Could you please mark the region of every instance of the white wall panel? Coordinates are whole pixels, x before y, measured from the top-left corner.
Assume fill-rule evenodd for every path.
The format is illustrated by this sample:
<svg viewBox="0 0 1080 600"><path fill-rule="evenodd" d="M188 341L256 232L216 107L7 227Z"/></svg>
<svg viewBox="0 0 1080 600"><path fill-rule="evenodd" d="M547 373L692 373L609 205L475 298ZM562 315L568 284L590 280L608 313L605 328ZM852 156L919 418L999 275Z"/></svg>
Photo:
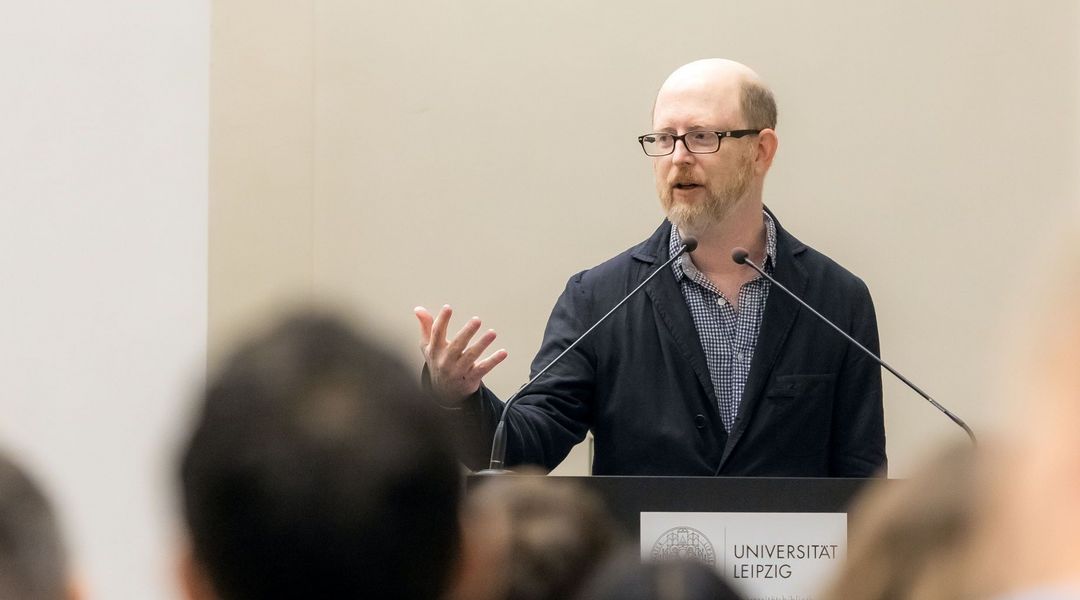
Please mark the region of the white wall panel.
<svg viewBox="0 0 1080 600"><path fill-rule="evenodd" d="M168 598L174 588L168 558L174 542L172 461L177 434L205 366L207 314L207 158L209 6L204 2L117 0L95 2L43 0L6 5L0 20L0 379L0 444L37 473L57 503L91 598Z"/></svg>

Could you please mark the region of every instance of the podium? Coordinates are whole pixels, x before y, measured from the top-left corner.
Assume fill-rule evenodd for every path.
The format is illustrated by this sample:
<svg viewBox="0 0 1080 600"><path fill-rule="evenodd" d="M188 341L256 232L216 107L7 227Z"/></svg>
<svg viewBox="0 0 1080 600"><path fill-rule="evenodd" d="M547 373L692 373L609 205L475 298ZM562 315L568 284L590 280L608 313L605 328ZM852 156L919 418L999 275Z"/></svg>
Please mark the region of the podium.
<svg viewBox="0 0 1080 600"><path fill-rule="evenodd" d="M795 513L845 513L857 492L871 480L850 478L754 478L732 477L647 477L625 476L546 476L550 479L570 481L597 494L604 499L614 518L635 538L640 537L640 513L647 512ZM469 486L489 476L469 475Z"/></svg>
<svg viewBox="0 0 1080 600"><path fill-rule="evenodd" d="M553 480L567 480L602 497L614 518L639 545L643 559L692 558L713 566L749 599L813 598L846 556L847 510L858 492L872 479L797 478L650 477L596 476L547 476ZM489 476L469 476L470 486Z"/></svg>

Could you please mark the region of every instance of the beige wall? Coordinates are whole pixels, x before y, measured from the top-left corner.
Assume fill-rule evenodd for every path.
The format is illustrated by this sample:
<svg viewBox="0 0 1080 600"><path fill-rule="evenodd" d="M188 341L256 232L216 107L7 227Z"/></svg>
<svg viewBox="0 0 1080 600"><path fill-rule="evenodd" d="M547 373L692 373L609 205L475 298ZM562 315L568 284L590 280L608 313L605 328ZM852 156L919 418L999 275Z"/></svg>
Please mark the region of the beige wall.
<svg viewBox="0 0 1080 600"><path fill-rule="evenodd" d="M285 298L305 300L310 298L312 271L313 156L316 133L312 125L315 84L313 41L313 2L267 1L212 2L211 7L209 218L209 351L211 359L218 357L227 340L238 338L254 316L275 309Z"/></svg>
<svg viewBox="0 0 1080 600"><path fill-rule="evenodd" d="M877 302L884 357L982 431L994 426L1001 411L991 382L999 323L1029 260L1023 250L1063 209L1078 203L1078 8L1072 1L1038 3L1038 10L1018 2L770 2L608 3L504 1L368 3L339 0L275 2L215 2L211 105L210 354L216 357L245 325L295 299L326 298L357 313L419 365L411 307L452 304L461 316L481 315L511 355L487 380L497 392L508 394L524 379L551 306L571 273L597 263L646 237L661 219L648 164L633 138L646 130L654 90L671 69L696 57L725 56L751 64L774 86L780 106L780 149L765 196L789 230L865 278ZM893 475L903 476L929 443L962 435L914 394L889 380L886 384L887 427Z"/></svg>

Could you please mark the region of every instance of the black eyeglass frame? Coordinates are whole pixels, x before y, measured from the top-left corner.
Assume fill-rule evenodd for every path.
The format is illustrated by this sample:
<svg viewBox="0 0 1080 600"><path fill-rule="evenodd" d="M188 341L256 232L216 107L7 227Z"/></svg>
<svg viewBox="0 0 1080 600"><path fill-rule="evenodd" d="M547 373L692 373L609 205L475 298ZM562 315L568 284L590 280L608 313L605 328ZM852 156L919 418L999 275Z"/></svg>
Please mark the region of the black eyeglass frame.
<svg viewBox="0 0 1080 600"><path fill-rule="evenodd" d="M692 130L680 135L662 132L656 132L645 134L637 137L638 141L646 155L652 157L666 156L674 153L675 147L681 139L688 152L696 154L708 154L718 152L724 137L729 137L737 139L749 135L758 134L764 129L743 129L741 130L722 131L702 130ZM690 149L685 140L687 135L705 133L705 132L714 133L717 137L717 146L715 150L709 151L695 151ZM667 135L672 137L673 141L670 151L663 154L650 154L645 148L644 139L649 136L655 136L658 135Z"/></svg>

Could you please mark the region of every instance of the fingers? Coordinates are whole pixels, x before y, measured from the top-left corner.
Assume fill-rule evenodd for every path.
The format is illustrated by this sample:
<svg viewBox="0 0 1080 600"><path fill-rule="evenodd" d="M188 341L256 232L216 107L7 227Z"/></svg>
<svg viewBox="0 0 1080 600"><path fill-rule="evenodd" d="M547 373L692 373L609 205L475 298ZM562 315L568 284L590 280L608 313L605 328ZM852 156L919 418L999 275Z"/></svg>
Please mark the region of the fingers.
<svg viewBox="0 0 1080 600"><path fill-rule="evenodd" d="M470 344L482 324L478 317L471 318L449 341L446 334L453 311L449 305L444 305L434 317L426 308L420 306L413 308L420 327L420 344L428 364L433 370L433 381L462 382L450 384L448 391L467 395L468 390L449 389L458 387L471 388L474 382L478 385L480 380L496 366L505 360L509 354L503 348L482 360L477 360L496 339L496 331L488 330L474 342Z"/></svg>
<svg viewBox="0 0 1080 600"><path fill-rule="evenodd" d="M462 359L471 363L475 362L480 356L490 345L496 339L496 332L489 329L473 344L466 348L462 354Z"/></svg>
<svg viewBox="0 0 1080 600"><path fill-rule="evenodd" d="M488 357L475 363L473 369L474 372L478 378L482 378L496 366L506 359L508 355L507 351L504 349L500 349Z"/></svg>
<svg viewBox="0 0 1080 600"><path fill-rule="evenodd" d="M452 308L448 305L444 305L435 318L432 325L430 339L430 345L434 348L441 348L447 344L446 335L447 326L452 315Z"/></svg>
<svg viewBox="0 0 1080 600"><path fill-rule="evenodd" d="M461 354L479 329L481 324L479 317L472 317L461 329L450 342L447 348L447 352L455 354Z"/></svg>
<svg viewBox="0 0 1080 600"><path fill-rule="evenodd" d="M421 347L425 347L430 343L432 327L434 318L427 309L421 306L414 307L414 313L419 322L421 336L420 341Z"/></svg>

